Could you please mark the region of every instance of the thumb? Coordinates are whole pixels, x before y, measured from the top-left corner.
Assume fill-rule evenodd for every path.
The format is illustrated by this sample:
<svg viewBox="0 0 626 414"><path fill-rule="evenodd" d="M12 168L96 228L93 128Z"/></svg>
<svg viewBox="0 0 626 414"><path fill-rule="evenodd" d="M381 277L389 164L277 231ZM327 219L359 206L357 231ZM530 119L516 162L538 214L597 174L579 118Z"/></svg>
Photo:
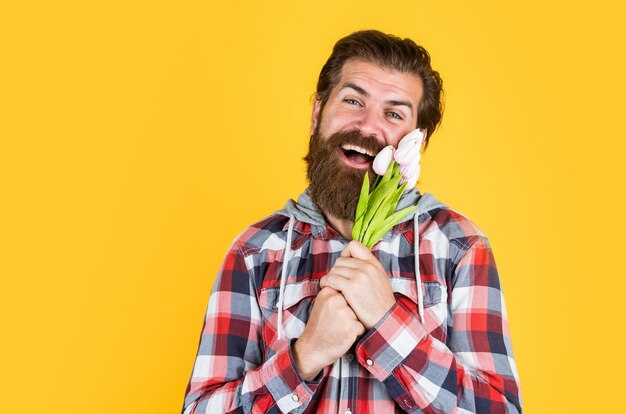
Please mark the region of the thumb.
<svg viewBox="0 0 626 414"><path fill-rule="evenodd" d="M352 240L341 253L341 257L351 257L363 260L372 260L372 259L376 260L375 256L371 252L365 245L355 240Z"/></svg>

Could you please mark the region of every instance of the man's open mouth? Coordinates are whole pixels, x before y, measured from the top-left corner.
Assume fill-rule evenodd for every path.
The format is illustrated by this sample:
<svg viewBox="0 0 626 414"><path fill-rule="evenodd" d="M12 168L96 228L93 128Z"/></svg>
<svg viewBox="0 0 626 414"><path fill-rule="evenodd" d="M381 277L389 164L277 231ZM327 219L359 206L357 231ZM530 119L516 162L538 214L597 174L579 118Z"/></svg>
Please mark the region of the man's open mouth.
<svg viewBox="0 0 626 414"><path fill-rule="evenodd" d="M352 167L362 169L370 169L375 156L371 151L357 145L351 144L342 144L339 149L340 157L347 164Z"/></svg>

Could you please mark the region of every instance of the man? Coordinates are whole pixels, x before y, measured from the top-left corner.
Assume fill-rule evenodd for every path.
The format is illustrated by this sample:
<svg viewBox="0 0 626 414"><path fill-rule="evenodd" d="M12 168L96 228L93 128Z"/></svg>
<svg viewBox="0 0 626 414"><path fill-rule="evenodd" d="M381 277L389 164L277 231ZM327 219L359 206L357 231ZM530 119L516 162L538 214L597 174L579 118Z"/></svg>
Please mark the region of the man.
<svg viewBox="0 0 626 414"><path fill-rule="evenodd" d="M506 413L521 412L521 398L497 270L487 237L467 218L414 187L403 195L397 209L416 204L418 209L389 231L371 250L350 238L363 174L371 173L372 157L388 144L396 147L403 136L417 128L426 133L425 146L441 119L441 78L431 67L428 53L411 41L373 31L362 31L339 40L320 74L312 115L310 148L306 158L310 187L295 202L290 200L283 209L248 228L236 238L225 258L210 299L195 364L183 405L183 413L249 412L254 413L365 413L376 412L442 413L463 412Z"/></svg>

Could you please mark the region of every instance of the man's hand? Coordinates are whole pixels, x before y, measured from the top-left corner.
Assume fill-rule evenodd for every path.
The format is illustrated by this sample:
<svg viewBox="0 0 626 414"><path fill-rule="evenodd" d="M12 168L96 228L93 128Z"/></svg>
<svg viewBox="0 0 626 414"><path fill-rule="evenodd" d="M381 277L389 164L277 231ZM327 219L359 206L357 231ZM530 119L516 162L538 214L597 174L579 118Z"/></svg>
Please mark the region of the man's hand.
<svg viewBox="0 0 626 414"><path fill-rule="evenodd" d="M308 321L302 334L294 344L293 351L296 366L300 375L304 380L309 381L316 377L323 368L334 363L349 350L358 337L365 332L365 328L358 320L355 314L348 305L343 295L335 290L327 287L320 290L316 298Z"/></svg>
<svg viewBox="0 0 626 414"><path fill-rule="evenodd" d="M383 317L396 302L395 298L386 274L381 264L363 244L353 240L345 248L329 273L320 279L320 286L329 287L341 292L356 315L359 321L364 325L367 330L372 329Z"/></svg>

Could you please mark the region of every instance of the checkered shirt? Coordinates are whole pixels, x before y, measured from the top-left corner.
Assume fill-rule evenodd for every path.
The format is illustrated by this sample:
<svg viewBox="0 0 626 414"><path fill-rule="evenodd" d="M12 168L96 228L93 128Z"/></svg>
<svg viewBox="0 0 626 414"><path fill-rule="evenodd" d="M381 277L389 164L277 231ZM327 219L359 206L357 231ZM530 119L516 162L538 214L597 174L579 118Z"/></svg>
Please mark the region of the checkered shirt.
<svg viewBox="0 0 626 414"><path fill-rule="evenodd" d="M192 374L184 398L183 413L434 413L517 413L522 411L521 396L499 277L490 245L484 234L465 216L443 205L419 215L419 256L425 321L421 323L417 315L417 291L414 260L414 232L412 220L398 224L371 250L385 270L397 301L379 323L358 340L349 352L331 366L326 367L314 381L302 381L295 366L291 345L303 332L320 286L319 281L331 268L348 242L329 226L296 221L293 228L284 294L283 334L280 340L277 334L277 306L289 218L281 214L275 214L249 227L236 238L226 255L211 293Z"/></svg>

